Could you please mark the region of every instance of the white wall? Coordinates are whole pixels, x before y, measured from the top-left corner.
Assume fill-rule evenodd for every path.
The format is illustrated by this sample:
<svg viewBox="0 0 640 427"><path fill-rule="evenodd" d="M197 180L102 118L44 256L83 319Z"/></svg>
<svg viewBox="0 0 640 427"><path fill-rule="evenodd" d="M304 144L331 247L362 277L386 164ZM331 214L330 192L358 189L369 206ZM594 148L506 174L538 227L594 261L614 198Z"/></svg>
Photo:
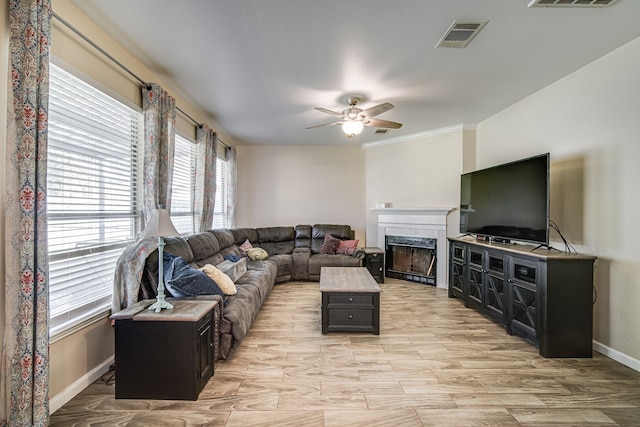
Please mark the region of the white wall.
<svg viewBox="0 0 640 427"><path fill-rule="evenodd" d="M472 151L475 132L459 130L441 134L435 131L434 135L413 140L385 145L375 146L366 149L366 172L367 194L366 200L367 210L375 207L377 202L388 202L395 208L440 207L454 208L459 205L460 176L463 171L465 155L465 138L467 142L467 151ZM367 241L369 246L379 246L385 243L377 241L377 214L367 212ZM459 230L459 220L458 211L453 211L447 218L449 235L455 235Z"/></svg>
<svg viewBox="0 0 640 427"><path fill-rule="evenodd" d="M638 186L640 182L640 133L638 129L640 114L640 37L479 124L477 131L477 166L482 167L546 152L551 152L552 170L552 213L560 216L559 226L578 241L580 252L598 256L594 277L597 299L594 308L594 337L596 349L640 370L640 261L637 245L640 240L640 200Z"/></svg>
<svg viewBox="0 0 640 427"><path fill-rule="evenodd" d="M364 243L365 233L365 158L363 150L359 147L349 146L320 147L316 146L237 146L238 174L238 192L237 227L290 226L321 223L348 224L355 230L357 239Z"/></svg>

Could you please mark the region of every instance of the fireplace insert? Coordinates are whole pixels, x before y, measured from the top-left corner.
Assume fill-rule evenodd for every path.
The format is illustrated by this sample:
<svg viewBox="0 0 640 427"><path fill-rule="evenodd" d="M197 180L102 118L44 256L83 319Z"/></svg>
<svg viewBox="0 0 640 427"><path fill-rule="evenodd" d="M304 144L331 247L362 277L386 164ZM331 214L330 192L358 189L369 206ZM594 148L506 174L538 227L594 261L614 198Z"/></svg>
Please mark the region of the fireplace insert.
<svg viewBox="0 0 640 427"><path fill-rule="evenodd" d="M397 278L414 282L432 285L436 285L436 245L437 239L432 238L401 236L388 236L385 237L385 248L386 256L385 269L386 277Z"/></svg>

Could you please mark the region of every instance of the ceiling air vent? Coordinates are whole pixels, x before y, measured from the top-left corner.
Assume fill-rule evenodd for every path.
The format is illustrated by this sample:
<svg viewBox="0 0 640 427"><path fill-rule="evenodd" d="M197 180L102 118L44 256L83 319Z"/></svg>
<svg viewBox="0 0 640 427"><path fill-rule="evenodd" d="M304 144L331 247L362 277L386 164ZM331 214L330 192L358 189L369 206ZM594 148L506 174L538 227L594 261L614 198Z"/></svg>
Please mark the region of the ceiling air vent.
<svg viewBox="0 0 640 427"><path fill-rule="evenodd" d="M528 7L595 7L607 7L612 5L618 0L534 0L529 3Z"/></svg>
<svg viewBox="0 0 640 427"><path fill-rule="evenodd" d="M375 130L374 134L384 134L388 133L389 129L381 129L379 128Z"/></svg>
<svg viewBox="0 0 640 427"><path fill-rule="evenodd" d="M454 21L445 34L436 45L436 47L462 48L466 47L469 43L486 24L489 21Z"/></svg>

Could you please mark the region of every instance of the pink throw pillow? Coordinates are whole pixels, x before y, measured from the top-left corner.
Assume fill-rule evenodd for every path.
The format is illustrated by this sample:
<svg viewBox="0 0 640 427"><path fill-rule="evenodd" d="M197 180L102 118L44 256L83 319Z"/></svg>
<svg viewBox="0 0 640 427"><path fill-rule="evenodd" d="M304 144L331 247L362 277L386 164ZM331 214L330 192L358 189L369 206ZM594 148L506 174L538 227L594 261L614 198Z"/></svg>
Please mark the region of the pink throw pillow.
<svg viewBox="0 0 640 427"><path fill-rule="evenodd" d="M252 244L251 243L247 238L244 243L241 245L239 247L240 250L243 255L243 256L247 256L247 252L248 250L253 248Z"/></svg>
<svg viewBox="0 0 640 427"><path fill-rule="evenodd" d="M338 247L336 251L337 254L352 255L357 247L359 242L359 240L341 240Z"/></svg>

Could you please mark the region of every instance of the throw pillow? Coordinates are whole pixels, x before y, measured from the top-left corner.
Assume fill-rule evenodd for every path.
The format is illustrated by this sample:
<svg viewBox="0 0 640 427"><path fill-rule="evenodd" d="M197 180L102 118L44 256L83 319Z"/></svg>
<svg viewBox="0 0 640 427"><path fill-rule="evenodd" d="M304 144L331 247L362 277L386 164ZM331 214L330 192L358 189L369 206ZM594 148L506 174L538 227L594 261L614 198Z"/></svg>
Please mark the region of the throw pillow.
<svg viewBox="0 0 640 427"><path fill-rule="evenodd" d="M237 292L236 286L230 277L216 267L210 264L207 264L199 269L203 272L211 279L216 283L225 295L235 295Z"/></svg>
<svg viewBox="0 0 640 427"><path fill-rule="evenodd" d="M324 240L323 244L320 251L321 254L326 254L335 255L338 247L340 243L340 240L336 238L329 234L326 234Z"/></svg>
<svg viewBox="0 0 640 427"><path fill-rule="evenodd" d="M178 298L199 295L219 295L225 298L224 294L217 284L201 271L191 266L181 257L164 253L163 260L163 266L165 281L165 286L171 295Z"/></svg>
<svg viewBox="0 0 640 427"><path fill-rule="evenodd" d="M354 252L358 245L359 241L360 240L341 240L335 254L353 255Z"/></svg>
<svg viewBox="0 0 640 427"><path fill-rule="evenodd" d="M247 252L248 250L253 248L252 244L251 243L247 238L245 241L239 248L241 252L244 256L247 256Z"/></svg>
<svg viewBox="0 0 640 427"><path fill-rule="evenodd" d="M268 258L268 254L264 249L260 248L252 248L247 251L247 256L252 260L262 260Z"/></svg>

